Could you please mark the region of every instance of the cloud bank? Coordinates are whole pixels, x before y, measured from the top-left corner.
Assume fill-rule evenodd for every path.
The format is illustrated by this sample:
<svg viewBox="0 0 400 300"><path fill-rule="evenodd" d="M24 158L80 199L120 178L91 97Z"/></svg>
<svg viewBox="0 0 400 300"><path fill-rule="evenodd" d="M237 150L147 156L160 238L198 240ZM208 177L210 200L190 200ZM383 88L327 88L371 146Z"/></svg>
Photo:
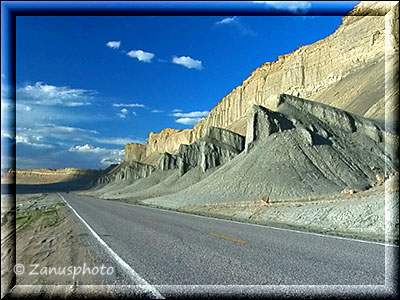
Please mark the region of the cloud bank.
<svg viewBox="0 0 400 300"><path fill-rule="evenodd" d="M74 107L79 106L85 106L91 104L90 100L94 94L98 92L91 90L79 89L75 89L68 87L63 86L59 87L51 85L46 84L42 82L38 82L34 85L28 85L24 87L16 89L16 98L18 102L23 103L28 103L40 105L46 105L50 106L57 105Z"/></svg>

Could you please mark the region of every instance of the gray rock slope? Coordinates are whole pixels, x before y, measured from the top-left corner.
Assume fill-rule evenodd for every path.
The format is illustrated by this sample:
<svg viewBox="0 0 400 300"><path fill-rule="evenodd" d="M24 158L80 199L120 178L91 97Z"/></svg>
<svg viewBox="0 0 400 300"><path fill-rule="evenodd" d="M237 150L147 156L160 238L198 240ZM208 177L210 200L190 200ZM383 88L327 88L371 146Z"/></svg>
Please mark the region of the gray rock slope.
<svg viewBox="0 0 400 300"><path fill-rule="evenodd" d="M132 198L159 205L176 207L194 204L221 203L243 201L257 201L267 194L272 202L289 201L337 195L346 190L360 191L368 189L398 170L398 134L393 126L379 120L367 119L320 103L282 94L270 98L266 104L268 108L254 105L248 112L246 137L218 128L211 128L206 136L189 145L181 145L179 154L175 155L164 153L160 158L156 168L136 162L124 163L110 170L109 174L99 181L104 185L93 192L106 198Z"/></svg>
<svg viewBox="0 0 400 300"><path fill-rule="evenodd" d="M167 153L161 154L158 164L159 170L178 169L181 176L191 169L199 166L203 172L209 169L214 168L227 162L244 150L245 137L222 128L210 127L206 135L189 145L183 144L179 146L179 155L174 155Z"/></svg>
<svg viewBox="0 0 400 300"><path fill-rule="evenodd" d="M126 180L133 180L149 176L156 169L152 166L134 161L127 162L125 161L120 164L112 168L109 168L108 172L97 180L97 184L108 184L112 182Z"/></svg>
<svg viewBox="0 0 400 300"><path fill-rule="evenodd" d="M248 113L245 151L219 168L210 175L199 182L176 194L147 200L144 202L172 206L180 206L188 204L214 203L258 200L267 194L273 202L289 200L313 198L338 194L347 189L365 190L375 185L383 177L398 171L398 135L395 130L378 121L357 116L326 105L283 94L271 100L270 105L274 110L259 106L253 106Z"/></svg>
<svg viewBox="0 0 400 300"><path fill-rule="evenodd" d="M214 168L225 163L243 151L245 143L245 137L225 129L213 127L210 127L206 135L193 143L189 145L184 144L180 145L178 154L163 153L161 154L156 167L146 164L134 161L125 161L117 166L108 168L106 174L97 181L98 184L107 184L118 181L133 181L140 178L145 178L149 176L156 170L162 171L179 169L178 176L182 176L189 171L195 168L200 169L203 173L210 169Z"/></svg>

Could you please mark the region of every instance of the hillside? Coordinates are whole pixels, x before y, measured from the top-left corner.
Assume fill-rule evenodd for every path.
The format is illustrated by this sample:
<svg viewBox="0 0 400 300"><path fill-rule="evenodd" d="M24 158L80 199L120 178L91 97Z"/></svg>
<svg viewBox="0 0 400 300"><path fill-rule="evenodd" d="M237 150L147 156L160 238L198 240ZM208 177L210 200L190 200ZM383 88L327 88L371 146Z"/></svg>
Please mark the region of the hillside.
<svg viewBox="0 0 400 300"><path fill-rule="evenodd" d="M128 144L125 149L125 161L99 178L93 188L83 193L98 197L227 218L281 226L291 226L319 232L330 232L362 238L382 240L398 240L398 217L385 213L385 205L390 209L398 207L398 149L399 143L397 114L398 108L398 4L393 8L393 3L361 2L349 16L343 18L343 24L330 36L311 45L302 47L292 53L278 57L278 61L265 63L214 107L208 116L190 129L182 130L166 129L158 133L151 133L146 145ZM357 16L364 13L373 16Z"/></svg>
<svg viewBox="0 0 400 300"><path fill-rule="evenodd" d="M270 96L283 93L327 104L361 116L372 118L384 118L397 119L398 111L398 52L399 48L398 23L398 6L393 2L370 2L366 1L356 6L354 10L342 19L342 23L333 34L310 45L303 46L291 53L280 56L277 61L267 62L252 72L250 76L221 100L210 112L208 116L195 125L193 129L178 130L166 129L158 133L150 133L143 155L138 160L155 165L159 154L164 152L177 153L180 144L189 144L204 136L210 127L224 128L245 135L245 118L247 110L255 104L264 106ZM138 147L126 147L126 159L138 156L129 152L136 152Z"/></svg>

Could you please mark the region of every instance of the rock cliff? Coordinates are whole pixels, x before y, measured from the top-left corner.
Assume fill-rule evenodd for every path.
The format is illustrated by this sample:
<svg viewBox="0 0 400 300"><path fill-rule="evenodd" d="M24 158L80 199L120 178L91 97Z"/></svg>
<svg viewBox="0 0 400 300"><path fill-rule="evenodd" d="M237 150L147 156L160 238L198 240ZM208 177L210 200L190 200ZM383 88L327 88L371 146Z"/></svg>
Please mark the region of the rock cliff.
<svg viewBox="0 0 400 300"><path fill-rule="evenodd" d="M141 144L135 143L130 143L125 145L124 154L124 161L128 162L131 161L142 161L145 159L146 155L146 146Z"/></svg>
<svg viewBox="0 0 400 300"><path fill-rule="evenodd" d="M190 204L226 203L238 201L257 201L267 197L272 202L281 202L339 195L349 191L354 192L367 190L398 172L398 153L399 137L395 129L388 126L383 121L365 118L319 103L284 94L271 98L269 105L273 110L254 104L248 112L248 133L246 137L246 149L199 182L173 195L150 199L146 202L158 205L179 206Z"/></svg>
<svg viewBox="0 0 400 300"><path fill-rule="evenodd" d="M180 130L167 128L158 133L150 132L147 140L146 145L144 145L133 143L125 145L125 156L124 160L127 162L134 161L145 163L151 165L156 165L161 153L167 152L173 154L179 152L179 146L182 144L189 144L193 142L193 131L190 129Z"/></svg>
<svg viewBox="0 0 400 300"><path fill-rule="evenodd" d="M169 128L165 128L159 133L150 132L147 142L146 147L146 155L148 156L152 153L161 153L165 152L172 153L177 153L179 150L179 144L189 144L193 142L193 137L192 130L189 129L179 130Z"/></svg>
<svg viewBox="0 0 400 300"><path fill-rule="evenodd" d="M385 105L381 105L379 109L369 110L378 103L389 101L385 97L385 41L391 53L398 52L398 29L394 29L398 21L398 4L369 2L356 7L350 15L343 17L343 22L334 33L326 38L309 45L301 47L289 54L279 56L277 61L264 64L251 73L250 77L243 81L242 85L235 88L212 109L209 115L194 126L194 139L200 137L209 126L227 128L236 121L244 117L248 108L254 104L263 105L271 95L283 93L314 100L361 115L380 118L385 117ZM374 16L361 16L365 13L374 14ZM398 107L391 108L398 112ZM385 30L385 24L390 24Z"/></svg>
<svg viewBox="0 0 400 300"><path fill-rule="evenodd" d="M246 112L253 104L265 106L270 96L283 93L314 100L363 116L374 118L381 118L386 117L397 118L398 110L398 62L399 40L398 26L399 15L397 2L377 2L365 1L356 6L354 10L342 19L342 23L333 34L312 44L300 47L293 52L279 57L277 61L265 63L254 71L241 85L235 88L212 109L209 115L194 126L193 130L189 129L183 130L165 129L158 133L150 133L146 146L146 158L138 154L143 151L133 147L127 149L128 153L140 151L136 154L126 154L126 158L134 157L139 161L145 161L150 164L155 164L160 154L166 152L173 154L178 152L180 144L190 144L206 135L208 128L215 127L229 129L244 136L246 129Z"/></svg>
<svg viewBox="0 0 400 300"><path fill-rule="evenodd" d="M179 153L177 157L176 164L180 171L181 176L191 169L199 166L203 172L211 168L214 168L227 162L243 151L244 147L245 137L221 128L210 127L206 135L189 145L182 144L179 149Z"/></svg>
<svg viewBox="0 0 400 300"><path fill-rule="evenodd" d="M152 166L148 165L138 162L133 161L129 162L124 162L120 164L106 173L97 180L97 184L106 184L111 183L117 181L130 180L130 181L149 176L156 169Z"/></svg>

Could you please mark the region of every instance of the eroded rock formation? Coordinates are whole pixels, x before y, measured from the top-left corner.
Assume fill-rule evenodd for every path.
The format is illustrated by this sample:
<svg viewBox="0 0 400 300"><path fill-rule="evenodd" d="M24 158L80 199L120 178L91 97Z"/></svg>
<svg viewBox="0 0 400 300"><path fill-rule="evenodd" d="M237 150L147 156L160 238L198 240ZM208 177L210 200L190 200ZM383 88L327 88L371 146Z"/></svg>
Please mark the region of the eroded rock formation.
<svg viewBox="0 0 400 300"><path fill-rule="evenodd" d="M398 149L399 137L395 129L388 126L382 121L364 118L320 103L283 94L275 96L270 104L275 110L255 105L248 112L248 133L246 137L246 150L218 168L207 177L176 194L148 201L157 204L163 203L173 206L241 201L256 201L267 195L270 203L277 202L310 199L338 195L345 190L356 192L369 189L398 171Z"/></svg>
<svg viewBox="0 0 400 300"><path fill-rule="evenodd" d="M146 146L146 158L137 154L129 154L125 156L141 158L136 160L151 164L155 164L160 154L165 152L177 154L180 144L190 144L207 134L208 128L215 127L229 129L242 135L246 134L246 112L255 104L267 107L270 96L283 93L313 100L363 116L377 118L387 117L398 118L398 62L399 40L398 26L399 22L398 2L373 2L365 1L356 6L354 10L342 19L342 23L333 34L312 44L303 46L288 54L279 56L277 61L265 63L254 71L241 85L235 88L212 109L209 115L194 126L193 130L189 129L183 130L165 129L158 133L150 133ZM134 148L130 148L126 151L139 151Z"/></svg>
<svg viewBox="0 0 400 300"><path fill-rule="evenodd" d="M206 135L193 143L189 145L182 144L179 149L179 154L177 158L177 165L182 175L192 168L199 166L203 172L211 168L216 167L225 163L243 151L245 138L239 134L220 128L210 127Z"/></svg>
<svg viewBox="0 0 400 300"><path fill-rule="evenodd" d="M125 145L124 154L124 161L128 162L133 161L139 161L139 162L144 160L146 156L146 146L141 144L135 143L130 143Z"/></svg>
<svg viewBox="0 0 400 300"><path fill-rule="evenodd" d="M150 175L155 169L155 167L138 162L134 161L124 162L112 169L107 172L104 176L100 177L97 181L98 184L105 184L117 181L128 180L134 180L146 177Z"/></svg>
<svg viewBox="0 0 400 300"><path fill-rule="evenodd" d="M203 172L211 168L213 168L225 163L244 150L245 137L222 128L210 127L205 137L202 138L189 145L181 143L178 154L162 153L158 162L158 169L162 170L179 169L181 175L185 174L188 170L199 166Z"/></svg>

